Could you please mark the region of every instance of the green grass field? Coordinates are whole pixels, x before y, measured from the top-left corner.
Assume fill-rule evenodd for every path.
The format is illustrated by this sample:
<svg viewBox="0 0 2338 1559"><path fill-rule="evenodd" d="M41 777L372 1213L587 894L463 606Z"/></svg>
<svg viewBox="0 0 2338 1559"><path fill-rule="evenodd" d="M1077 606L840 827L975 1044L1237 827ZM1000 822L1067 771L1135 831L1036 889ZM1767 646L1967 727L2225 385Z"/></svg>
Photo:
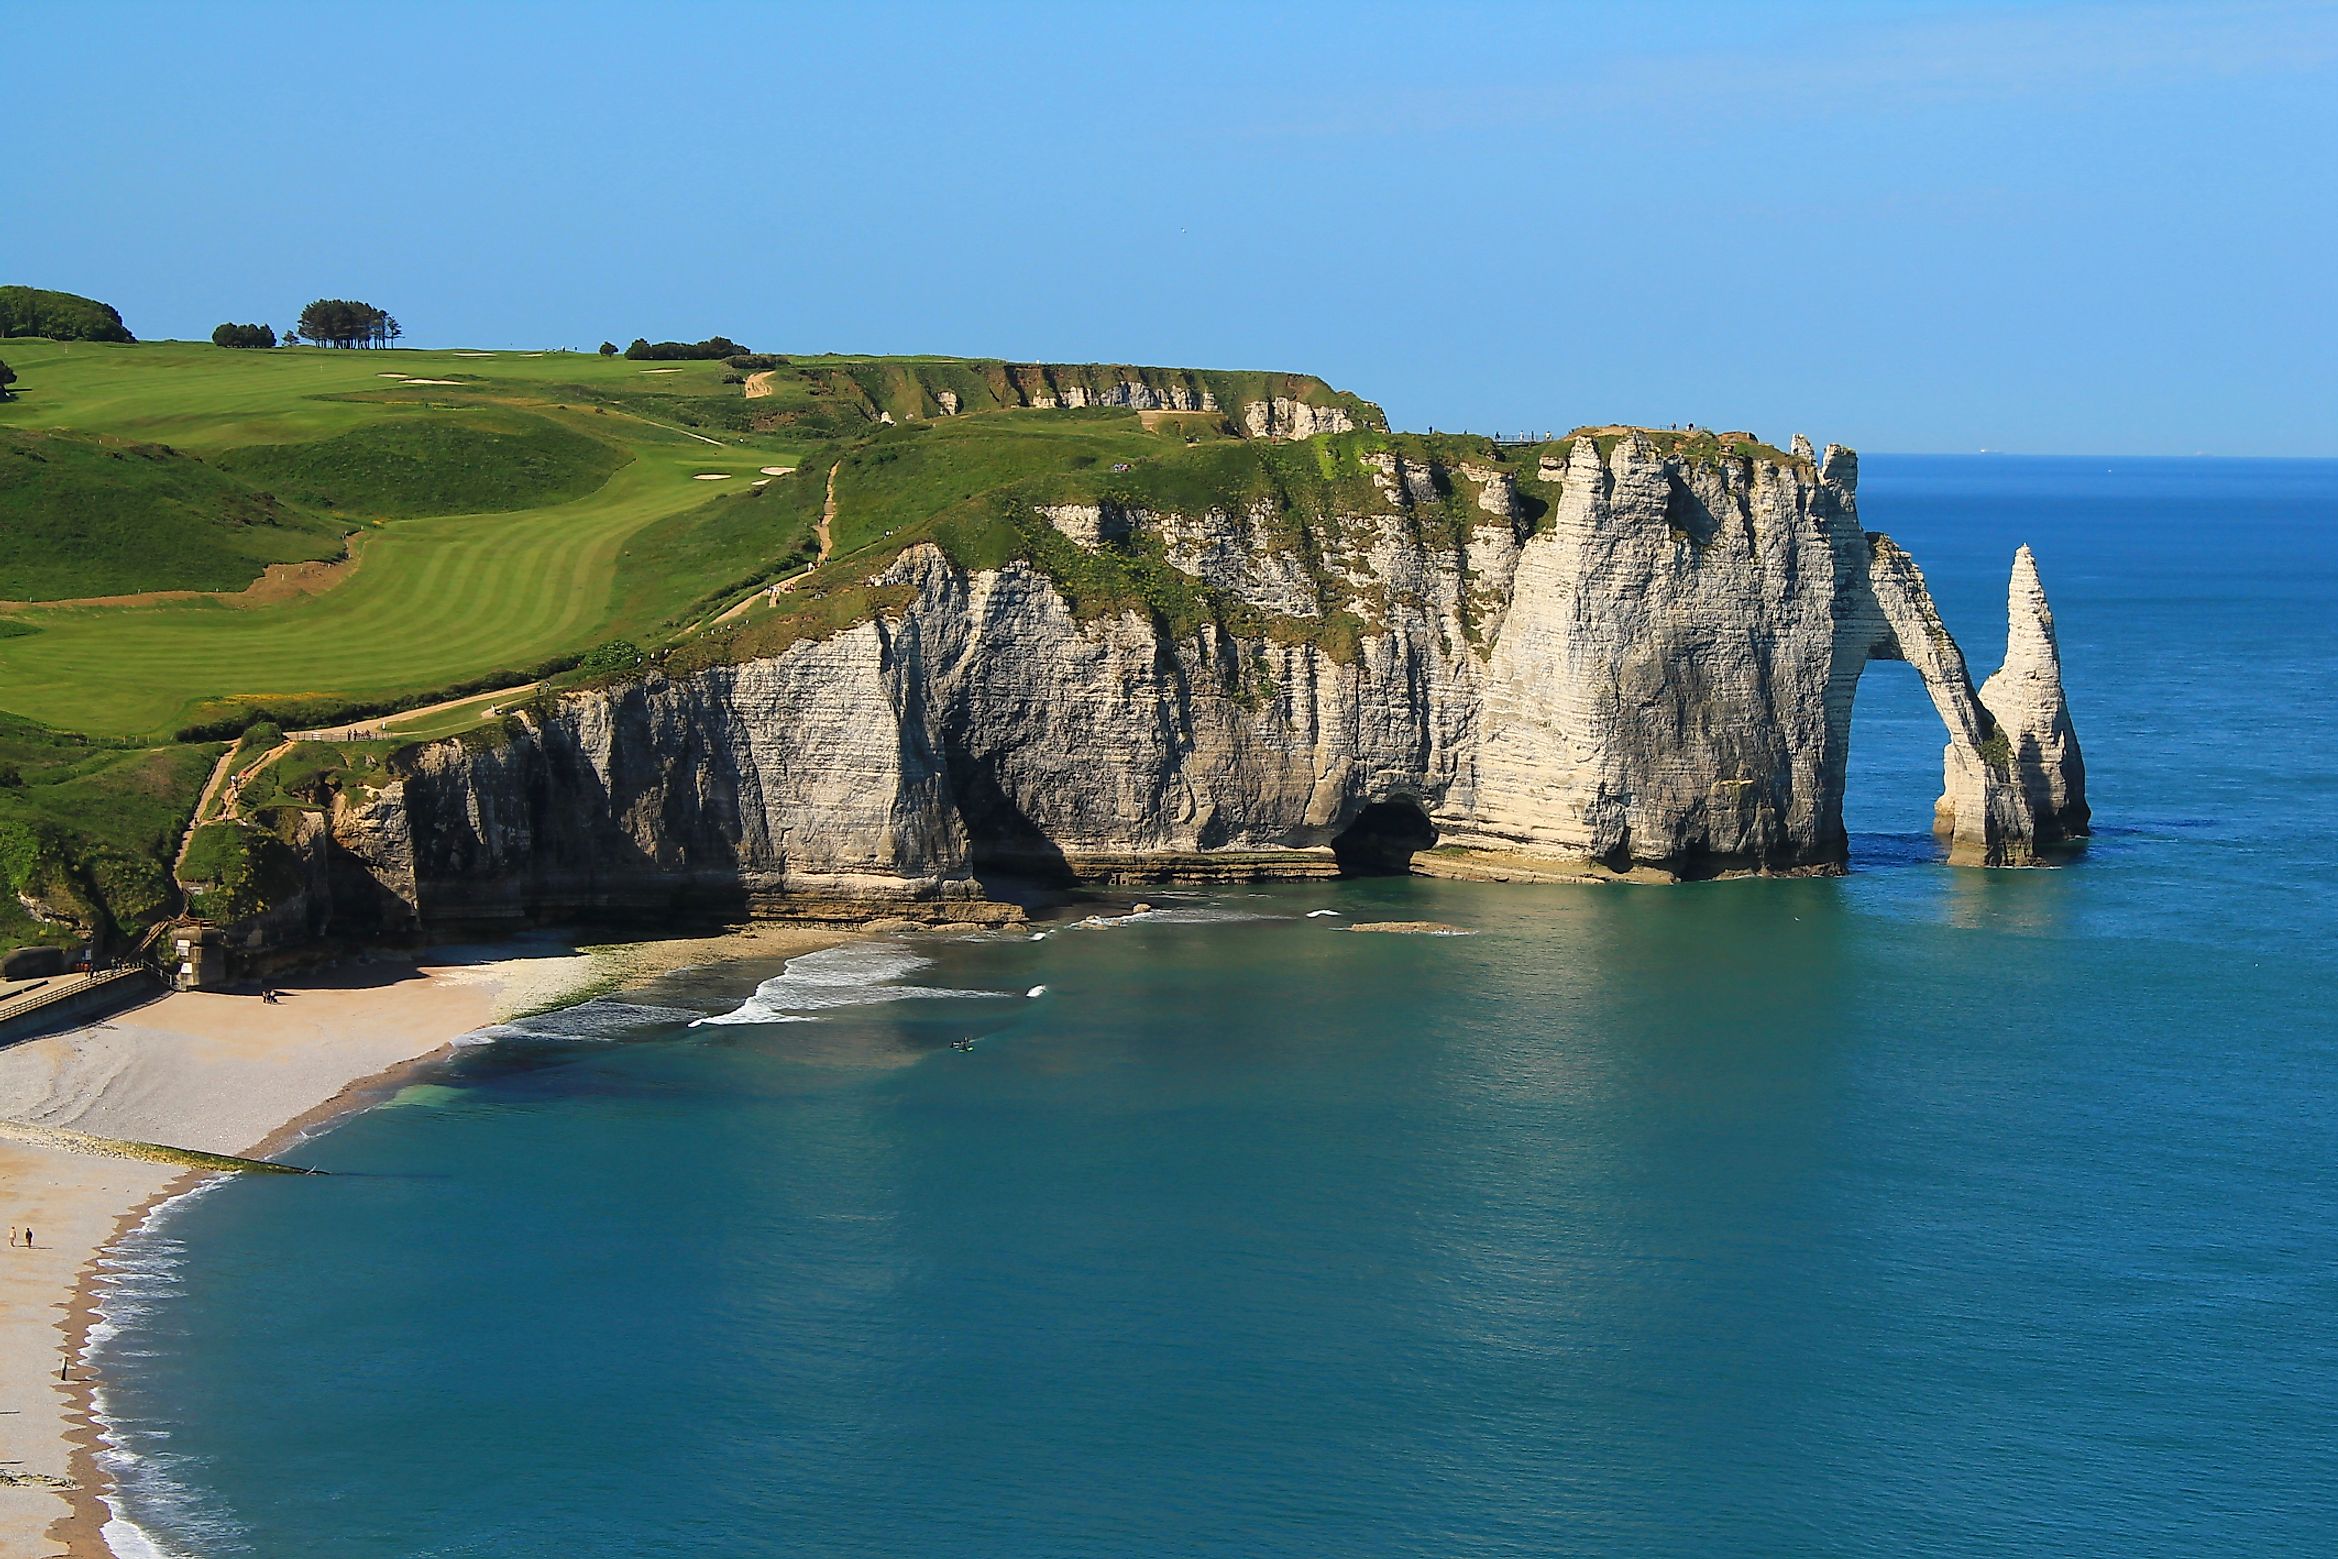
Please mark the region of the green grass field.
<svg viewBox="0 0 2338 1559"><path fill-rule="evenodd" d="M277 493L300 514L329 515L357 528L348 578L320 594L254 606L208 600L17 610L0 649L0 709L77 731L158 738L237 701L355 702L424 694L504 670L520 672L629 632L647 632L715 588L757 576L752 558L767 545L776 568L796 550L795 528L768 538L733 524L715 546L691 546L687 517L755 480L760 465L800 463L800 448L740 432L692 436L696 400L739 396L721 384L722 365L695 363L648 375L635 364L576 355L230 350L174 343L122 346L14 341L20 398L0 407L0 436L59 428L172 446L211 463L178 462L211 479ZM634 555L620 590L617 566L630 540L664 521L672 546ZM187 578L155 573L147 588L186 587ZM409 386L385 373L460 383ZM115 573L104 580L109 594L131 583ZM604 395L650 411L609 408Z"/></svg>
<svg viewBox="0 0 2338 1559"><path fill-rule="evenodd" d="M325 439L234 449L214 458L216 466L291 503L327 513L372 518L408 518L530 509L584 497L605 483L631 456L621 445L537 415L495 407L407 409Z"/></svg>

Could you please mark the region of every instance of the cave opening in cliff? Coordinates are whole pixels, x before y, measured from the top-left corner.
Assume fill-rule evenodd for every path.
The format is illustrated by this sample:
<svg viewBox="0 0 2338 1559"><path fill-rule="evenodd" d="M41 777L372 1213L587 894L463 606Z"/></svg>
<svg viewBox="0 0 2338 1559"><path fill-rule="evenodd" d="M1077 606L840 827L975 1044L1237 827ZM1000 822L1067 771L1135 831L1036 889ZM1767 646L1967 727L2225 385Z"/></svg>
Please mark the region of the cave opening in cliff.
<svg viewBox="0 0 2338 1559"><path fill-rule="evenodd" d="M1352 823L1332 840L1331 848L1343 876L1406 875L1414 854L1435 844L1435 828L1418 802L1407 797L1369 803Z"/></svg>

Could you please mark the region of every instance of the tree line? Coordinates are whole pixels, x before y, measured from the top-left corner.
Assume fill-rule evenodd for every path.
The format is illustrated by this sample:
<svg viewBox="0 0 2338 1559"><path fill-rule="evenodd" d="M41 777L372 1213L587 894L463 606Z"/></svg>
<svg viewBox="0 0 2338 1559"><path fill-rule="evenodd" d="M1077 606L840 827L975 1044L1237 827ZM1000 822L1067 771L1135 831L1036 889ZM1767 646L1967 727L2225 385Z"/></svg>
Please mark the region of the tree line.
<svg viewBox="0 0 2338 1559"><path fill-rule="evenodd" d="M696 343L668 341L652 343L644 338L636 338L622 353L628 360L719 360L744 354L745 349L727 338L717 335ZM604 342L602 355L613 355L615 350L613 344Z"/></svg>
<svg viewBox="0 0 2338 1559"><path fill-rule="evenodd" d="M402 335L402 326L386 311L368 303L342 299L316 299L302 310L296 328L285 336L287 344L303 339L314 345L342 348L381 347L395 343Z"/></svg>
<svg viewBox="0 0 2338 1559"><path fill-rule="evenodd" d="M99 301L78 295L20 285L0 286L0 337L36 337L64 341L130 342L134 340L116 309Z"/></svg>
<svg viewBox="0 0 2338 1559"><path fill-rule="evenodd" d="M277 338L272 328L264 324L245 324L223 323L216 327L210 338L214 345L231 348L274 348L277 344Z"/></svg>

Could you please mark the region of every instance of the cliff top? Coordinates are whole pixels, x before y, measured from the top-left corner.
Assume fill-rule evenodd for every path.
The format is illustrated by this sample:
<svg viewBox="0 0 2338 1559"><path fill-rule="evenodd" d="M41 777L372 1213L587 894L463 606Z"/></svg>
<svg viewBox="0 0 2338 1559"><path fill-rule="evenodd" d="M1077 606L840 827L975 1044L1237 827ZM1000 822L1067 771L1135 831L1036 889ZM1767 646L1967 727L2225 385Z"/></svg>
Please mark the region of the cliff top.
<svg viewBox="0 0 2338 1559"><path fill-rule="evenodd" d="M1650 442L1659 452L1693 463L1713 463L1725 458L1740 457L1783 466L1811 467L1815 463L1809 455L1779 449L1744 431L1719 432L1694 426L1660 428L1625 425L1584 426L1572 430L1561 443L1570 443L1577 438L1591 438L1606 460L1617 444L1636 434Z"/></svg>

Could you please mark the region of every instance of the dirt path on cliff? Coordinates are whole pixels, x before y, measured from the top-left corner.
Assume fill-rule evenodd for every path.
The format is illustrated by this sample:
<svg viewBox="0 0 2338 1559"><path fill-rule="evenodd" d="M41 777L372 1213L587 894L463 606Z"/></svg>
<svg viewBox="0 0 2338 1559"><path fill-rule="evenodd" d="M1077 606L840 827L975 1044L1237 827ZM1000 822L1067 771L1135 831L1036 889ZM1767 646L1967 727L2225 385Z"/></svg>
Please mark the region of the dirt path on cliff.
<svg viewBox="0 0 2338 1559"><path fill-rule="evenodd" d="M775 369L750 373L744 381L744 393L746 399L767 398L775 393L775 382L777 375Z"/></svg>
<svg viewBox="0 0 2338 1559"><path fill-rule="evenodd" d="M814 562L798 573L770 586L763 587L727 608L711 621L716 625L737 618L758 600L774 594L791 593L800 581L829 560L833 546L833 522L837 513L836 482L841 465L839 461L832 465L828 474L823 510L816 524L817 554Z"/></svg>
<svg viewBox="0 0 2338 1559"><path fill-rule="evenodd" d="M370 735L398 736L393 727L474 704L499 706L534 692L543 685L540 680L485 692L476 692L426 705L328 727L288 733L290 740L330 742L368 739Z"/></svg>
<svg viewBox="0 0 2338 1559"><path fill-rule="evenodd" d="M288 737L231 777L230 767L236 755L237 745L232 743L219 759L198 800L197 806L183 834L173 860L172 877L174 884L183 883L183 865L194 833L208 821L217 821L238 815L236 809L237 793L243 780L265 768L291 749L294 739ZM218 812L213 813L214 802L219 803Z"/></svg>
<svg viewBox="0 0 2338 1559"><path fill-rule="evenodd" d="M174 883L180 880L184 862L193 834L205 821L226 782L237 747L231 743L218 759L198 799L197 805L184 831L173 860L172 875Z"/></svg>
<svg viewBox="0 0 2338 1559"><path fill-rule="evenodd" d="M841 465L840 460L832 465L827 477L823 510L816 526L818 549L814 568L829 560L832 549L832 526L837 511L836 484Z"/></svg>

